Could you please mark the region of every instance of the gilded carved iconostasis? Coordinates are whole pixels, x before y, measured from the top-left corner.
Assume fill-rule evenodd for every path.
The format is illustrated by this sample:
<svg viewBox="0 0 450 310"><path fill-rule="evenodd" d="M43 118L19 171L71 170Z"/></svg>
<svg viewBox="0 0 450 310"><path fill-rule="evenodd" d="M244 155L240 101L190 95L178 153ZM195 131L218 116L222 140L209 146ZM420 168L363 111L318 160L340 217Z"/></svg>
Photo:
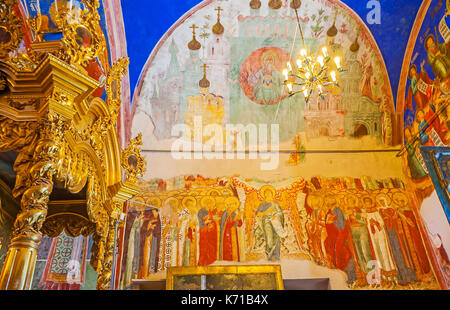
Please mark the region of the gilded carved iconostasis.
<svg viewBox="0 0 450 310"><path fill-rule="evenodd" d="M419 148L423 146L448 146L447 80L450 73L448 16L450 7L442 0L409 1L257 0L152 1L104 0L99 2L98 28L104 33L106 49L84 68L92 78L109 86L97 88L93 95L104 100L111 97L112 84L108 84L112 64L122 57L129 57L128 71L124 71L119 95L122 102L115 127L121 147L140 143L147 169L137 181L140 192L124 205L124 219L119 226L112 281L116 289L134 289L136 280L160 281L166 279L168 267L200 267L220 265L280 265L283 279L330 279L331 289L448 289L450 284L450 227ZM64 230L57 236L44 236L39 247L32 289L94 289L99 278L91 261L95 241L92 236L74 236ZM297 65L302 47L314 59L323 53L330 58L329 69L337 72L335 85L330 84L306 98L302 91L292 96L285 84L285 68ZM10 230L20 202L2 198L0 263L6 254ZM47 29L57 28L56 10L66 7L69 1L38 0ZM14 186L15 170L9 171L16 154L1 153L0 161L3 165L0 191L7 193ZM123 161L142 172L140 159L125 154ZM26 1L20 1L18 9L24 17L30 14ZM378 23L372 14L378 7L381 19ZM30 39L25 36L21 48L26 51ZM80 33L80 39L90 42L89 34ZM83 4L75 0L69 3L79 8ZM49 30L43 40L50 40L53 34Z"/></svg>

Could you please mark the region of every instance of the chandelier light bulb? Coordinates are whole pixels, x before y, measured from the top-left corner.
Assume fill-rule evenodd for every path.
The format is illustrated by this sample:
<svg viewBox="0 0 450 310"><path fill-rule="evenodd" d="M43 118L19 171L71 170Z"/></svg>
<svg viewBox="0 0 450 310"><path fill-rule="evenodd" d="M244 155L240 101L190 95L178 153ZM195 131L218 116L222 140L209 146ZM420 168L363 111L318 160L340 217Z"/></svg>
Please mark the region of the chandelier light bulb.
<svg viewBox="0 0 450 310"><path fill-rule="evenodd" d="M322 56L318 56L317 60L319 63L322 68L324 65L324 57Z"/></svg>
<svg viewBox="0 0 450 310"><path fill-rule="evenodd" d="M290 63L291 62L287 62L287 66L290 72L292 72L292 67Z"/></svg>
<svg viewBox="0 0 450 310"><path fill-rule="evenodd" d="M290 93L293 91L293 86L290 82L289 84L287 84L288 89Z"/></svg>
<svg viewBox="0 0 450 310"><path fill-rule="evenodd" d="M325 47L323 47L322 50L324 57L327 58L328 56L327 48Z"/></svg>
<svg viewBox="0 0 450 310"><path fill-rule="evenodd" d="M283 70L283 75L285 76L285 80L288 80L289 76L288 75L288 70L286 69Z"/></svg>
<svg viewBox="0 0 450 310"><path fill-rule="evenodd" d="M340 57L336 57L334 60L336 64L338 69L339 69L343 68L341 66L341 62L340 64L341 60Z"/></svg>
<svg viewBox="0 0 450 310"><path fill-rule="evenodd" d="M319 93L319 95L322 95L323 91L322 90L322 86L320 85L318 85Z"/></svg>
<svg viewBox="0 0 450 310"><path fill-rule="evenodd" d="M301 59L297 59L297 64L298 68L302 68L302 63Z"/></svg>
<svg viewBox="0 0 450 310"><path fill-rule="evenodd" d="M305 75L305 77L309 80L311 76L310 72L307 72Z"/></svg>
<svg viewBox="0 0 450 310"><path fill-rule="evenodd" d="M306 49L302 49L300 52L300 54L304 57L308 56L307 55L307 53Z"/></svg>
<svg viewBox="0 0 450 310"><path fill-rule="evenodd" d="M305 89L303 93L304 93L305 98L309 97L308 96L308 89Z"/></svg>
<svg viewBox="0 0 450 310"><path fill-rule="evenodd" d="M331 71L330 74L333 82L336 82L337 81L336 76L336 72L335 71Z"/></svg>

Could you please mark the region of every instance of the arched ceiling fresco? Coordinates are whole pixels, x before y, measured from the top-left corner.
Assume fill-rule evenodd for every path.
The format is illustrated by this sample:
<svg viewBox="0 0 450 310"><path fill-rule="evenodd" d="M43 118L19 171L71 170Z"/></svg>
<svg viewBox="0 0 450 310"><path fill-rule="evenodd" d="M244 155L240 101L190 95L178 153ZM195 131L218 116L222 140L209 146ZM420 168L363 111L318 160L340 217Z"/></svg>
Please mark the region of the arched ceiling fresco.
<svg viewBox="0 0 450 310"><path fill-rule="evenodd" d="M144 133L145 148L150 149L168 150L177 136L171 132L176 124L185 124L193 128L194 116L201 116L209 124L224 126L228 124L279 124L280 142L290 144L298 136L307 149L345 149L377 148L393 145L393 132L394 100L388 72L382 55L376 41L364 21L347 5L339 1L304 1L299 10L307 46L315 54L326 43L332 51L333 56L341 56L347 70L339 77L341 88L328 87L325 100L315 97L307 105L301 96L288 97L280 78L285 63L289 60L294 63L301 45L294 11L285 0L278 9L266 4L254 9L248 2L236 1L204 1L189 11L170 28L158 43L146 62L133 98L134 112L132 117L142 112L151 119L147 122L133 121L133 128ZM198 95L202 92L199 81L203 78L209 81L206 92L217 107L212 110L201 106ZM269 87L263 87L265 77L261 77L261 72L268 72L272 83ZM269 56L274 67L269 68L267 62ZM223 28L219 33L215 28L219 25ZM203 64L207 66L206 71L202 71Z"/></svg>
<svg viewBox="0 0 450 310"><path fill-rule="evenodd" d="M405 173L410 181L412 186L422 198L429 196L434 190L425 161L419 148L423 146L448 146L450 140L449 129L450 112L448 100L450 76L450 29L448 28L450 8L449 3L437 0L425 0L422 4L410 36L408 45L405 53L399 86L397 116L401 128L404 148L401 154L405 164Z"/></svg>
<svg viewBox="0 0 450 310"><path fill-rule="evenodd" d="M202 1L198 0L170 1L122 0L123 15L125 26L129 57L133 60L130 66L130 82L133 93L148 56L161 38L172 25L188 11ZM422 2L421 0L382 0L379 1L381 9L381 24L366 24L372 33L383 55L390 77L394 98L397 98L398 81L400 77L401 66L409 35L415 20L417 13ZM370 9L367 8L369 0L342 0L365 21ZM152 21L151 26L147 21Z"/></svg>

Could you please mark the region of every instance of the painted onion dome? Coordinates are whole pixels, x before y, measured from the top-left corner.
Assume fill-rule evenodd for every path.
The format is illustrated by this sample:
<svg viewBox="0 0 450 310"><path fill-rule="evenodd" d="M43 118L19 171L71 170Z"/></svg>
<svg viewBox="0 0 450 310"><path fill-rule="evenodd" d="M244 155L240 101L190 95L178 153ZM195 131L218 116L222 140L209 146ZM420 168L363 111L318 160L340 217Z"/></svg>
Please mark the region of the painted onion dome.
<svg viewBox="0 0 450 310"><path fill-rule="evenodd" d="M290 4L290 7L293 9L299 9L302 3L301 0L292 0Z"/></svg>
<svg viewBox="0 0 450 310"><path fill-rule="evenodd" d="M188 47L189 49L194 51L195 50L199 50L201 47L201 43L196 40L195 29L198 28L195 24L189 28L192 28L193 30L193 39L188 43Z"/></svg>
<svg viewBox="0 0 450 310"><path fill-rule="evenodd" d="M337 16L337 12L334 19L333 25L328 29L327 34L328 37L335 37L337 35L338 31L338 30L335 25Z"/></svg>
<svg viewBox="0 0 450 310"><path fill-rule="evenodd" d="M209 67L206 64L200 67L204 70L204 75L202 79L199 82L199 87L202 88L209 88L210 86L210 81L207 79L206 74L206 69Z"/></svg>
<svg viewBox="0 0 450 310"><path fill-rule="evenodd" d="M354 53L358 52L358 51L360 47L359 43L358 42L358 38L357 36L355 40L350 47L350 51L354 52Z"/></svg>
<svg viewBox="0 0 450 310"><path fill-rule="evenodd" d="M218 35L222 35L224 32L224 27L220 22L220 12L223 10L220 6L215 9L219 12L218 13L217 23L213 26L212 31L214 34Z"/></svg>
<svg viewBox="0 0 450 310"><path fill-rule="evenodd" d="M274 10L277 10L281 8L282 6L282 1L280 0L270 0L269 3L269 7Z"/></svg>
<svg viewBox="0 0 450 310"><path fill-rule="evenodd" d="M251 0L250 3L250 7L255 10L260 9L261 5L261 1L259 0Z"/></svg>

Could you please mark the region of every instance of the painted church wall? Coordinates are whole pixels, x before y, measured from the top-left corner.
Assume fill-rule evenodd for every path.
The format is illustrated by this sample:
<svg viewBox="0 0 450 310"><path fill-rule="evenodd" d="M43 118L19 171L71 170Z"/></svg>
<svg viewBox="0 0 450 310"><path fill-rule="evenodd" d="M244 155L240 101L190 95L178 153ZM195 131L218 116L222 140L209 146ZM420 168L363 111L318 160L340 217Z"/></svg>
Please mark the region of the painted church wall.
<svg viewBox="0 0 450 310"><path fill-rule="evenodd" d="M314 98L307 104L301 94L289 98L279 79L287 59L294 65L301 42L295 20L295 12L284 1L280 9L270 9L264 1L260 9L251 8L246 1L205 1L185 15L169 30L149 57L133 100L135 107L131 128L132 136L143 133L143 153L146 157L147 169L142 181L140 194L130 204L123 234L119 287L127 289L135 278L164 279L167 266L226 264L281 264L284 279L330 277L332 289L431 289L440 287L428 249L429 239L424 233L416 199L409 193L401 160L397 159L392 140L393 98L383 58L372 36L357 15L339 1L303 1L300 16L307 46L313 51L327 44L334 55L341 55L346 71L339 76L341 88L327 88L325 100ZM252 142L240 144L246 136L242 130L227 130L227 124L255 125L258 138ZM242 159L219 158L222 148L244 155ZM264 125L269 135L260 135L260 125ZM184 128L188 134L181 133L174 128Z"/></svg>
<svg viewBox="0 0 450 310"><path fill-rule="evenodd" d="M450 7L443 1L428 0L423 2L414 25L405 55L399 91L399 103L397 112L400 117L399 120L402 125L403 149L402 155L403 167L407 185L417 198L420 212L425 224L428 235L433 245L433 251L437 259L439 268L448 287L449 282L447 254L450 236L449 224L441 203L436 193L426 165L420 150L421 146L438 146L445 147L449 145L448 122L450 117L448 108L449 60L449 41L448 14Z"/></svg>

